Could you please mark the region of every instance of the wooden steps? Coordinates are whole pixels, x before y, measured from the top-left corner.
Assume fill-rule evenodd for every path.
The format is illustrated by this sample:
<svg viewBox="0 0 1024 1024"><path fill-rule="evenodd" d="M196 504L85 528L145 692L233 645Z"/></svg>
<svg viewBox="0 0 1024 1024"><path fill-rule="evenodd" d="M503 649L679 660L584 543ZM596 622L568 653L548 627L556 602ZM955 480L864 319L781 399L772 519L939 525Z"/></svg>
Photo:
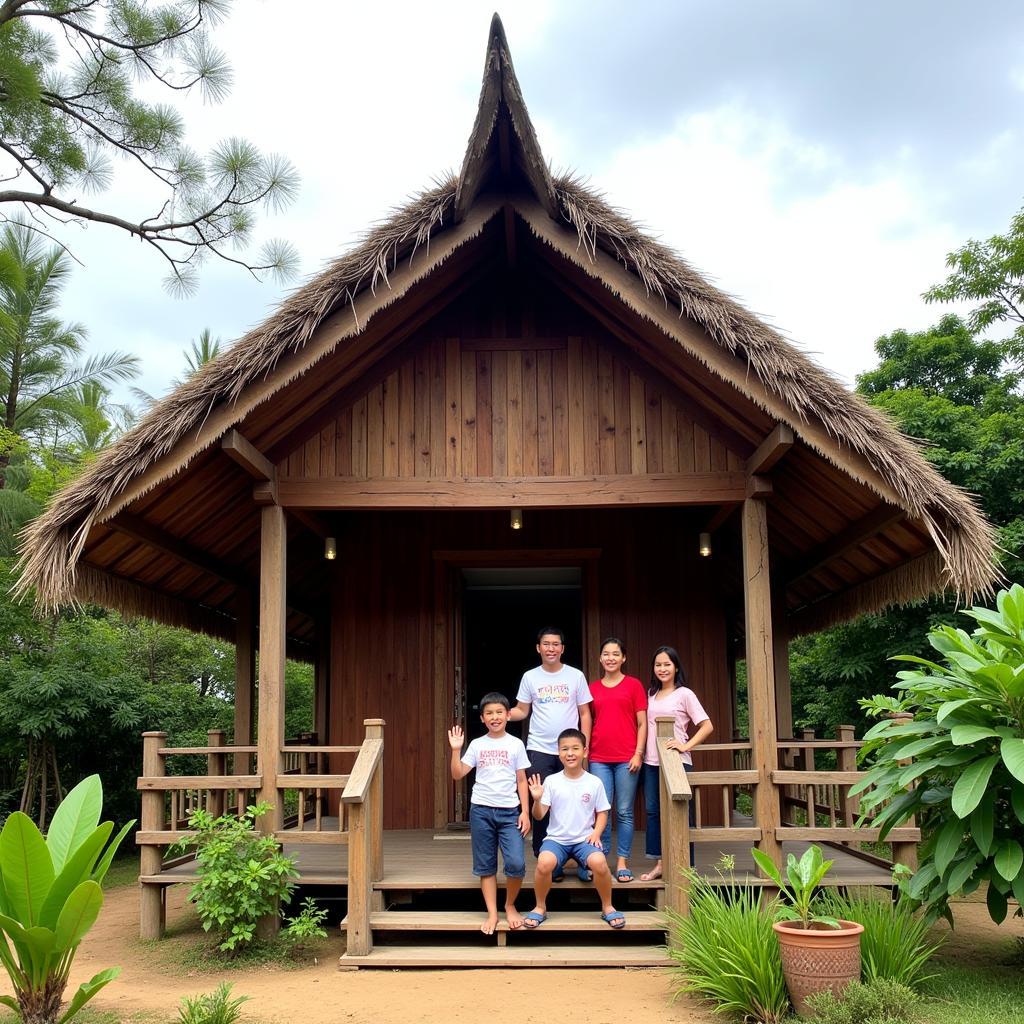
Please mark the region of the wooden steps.
<svg viewBox="0 0 1024 1024"><path fill-rule="evenodd" d="M371 914L370 921L372 931L421 932L478 932L484 915L477 911L378 911ZM545 933L559 931L611 933L615 930L602 920L598 911L553 911L540 928L525 931ZM618 931L643 931L657 933L659 937L664 934L663 916L658 911L640 911L626 910L626 925ZM498 933L507 933L512 931L503 917L499 919Z"/></svg>
<svg viewBox="0 0 1024 1024"><path fill-rule="evenodd" d="M644 945L622 945L614 949L608 944L597 946L542 946L529 943L503 946L459 945L429 946L377 946L366 956L357 957L341 956L338 967L343 970L371 969L430 968L574 968L665 967L671 964L663 949Z"/></svg>

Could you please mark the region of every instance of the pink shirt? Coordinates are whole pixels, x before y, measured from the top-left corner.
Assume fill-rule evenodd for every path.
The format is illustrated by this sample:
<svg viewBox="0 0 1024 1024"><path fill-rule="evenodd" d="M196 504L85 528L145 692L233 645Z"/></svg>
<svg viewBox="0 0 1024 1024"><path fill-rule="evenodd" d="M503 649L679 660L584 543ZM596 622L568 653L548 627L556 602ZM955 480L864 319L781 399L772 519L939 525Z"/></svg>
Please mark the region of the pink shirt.
<svg viewBox="0 0 1024 1024"><path fill-rule="evenodd" d="M685 687L677 687L666 697L651 696L648 700L648 729L647 742L644 760L645 764L654 765L659 764L657 745L657 717L673 716L674 720L674 737L683 743L687 741L690 728L701 724L709 718L693 691ZM693 764L690 752L681 754L684 763Z"/></svg>

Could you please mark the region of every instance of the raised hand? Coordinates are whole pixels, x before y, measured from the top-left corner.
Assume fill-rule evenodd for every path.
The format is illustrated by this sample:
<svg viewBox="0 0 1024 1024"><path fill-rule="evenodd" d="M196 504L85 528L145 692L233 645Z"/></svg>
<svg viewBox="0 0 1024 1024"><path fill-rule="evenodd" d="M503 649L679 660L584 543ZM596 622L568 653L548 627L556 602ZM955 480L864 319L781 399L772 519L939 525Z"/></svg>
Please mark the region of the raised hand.
<svg viewBox="0 0 1024 1024"><path fill-rule="evenodd" d="M528 777L528 782L530 794L534 801L539 801L543 794L543 781L538 773Z"/></svg>
<svg viewBox="0 0 1024 1024"><path fill-rule="evenodd" d="M464 740L464 735L462 727L456 724L447 732L448 741L452 750L458 751L462 748Z"/></svg>

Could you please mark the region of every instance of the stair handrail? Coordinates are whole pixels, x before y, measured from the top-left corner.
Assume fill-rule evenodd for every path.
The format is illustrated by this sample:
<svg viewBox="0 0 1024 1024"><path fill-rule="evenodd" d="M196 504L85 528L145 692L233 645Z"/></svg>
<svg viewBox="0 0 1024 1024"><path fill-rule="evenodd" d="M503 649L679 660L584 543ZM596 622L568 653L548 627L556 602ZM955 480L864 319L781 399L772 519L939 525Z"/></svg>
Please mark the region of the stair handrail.
<svg viewBox="0 0 1024 1024"><path fill-rule="evenodd" d="M689 914L689 884L682 872L689 864L689 808L692 792L678 751L668 749L667 745L674 735L674 716L657 716L656 721L660 775L662 858L666 908L680 914Z"/></svg>

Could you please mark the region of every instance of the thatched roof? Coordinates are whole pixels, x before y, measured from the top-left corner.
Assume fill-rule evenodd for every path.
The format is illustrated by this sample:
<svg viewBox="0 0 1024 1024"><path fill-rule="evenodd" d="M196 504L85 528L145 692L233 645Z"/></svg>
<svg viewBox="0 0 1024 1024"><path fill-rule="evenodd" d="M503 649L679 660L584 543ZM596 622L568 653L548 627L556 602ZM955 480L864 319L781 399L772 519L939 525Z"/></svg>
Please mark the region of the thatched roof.
<svg viewBox="0 0 1024 1024"><path fill-rule="evenodd" d="M436 183L368 233L359 245L297 291L271 317L159 403L138 426L110 447L27 528L23 546L21 588L33 588L41 608L52 608L75 599L100 600L179 622L187 613L130 595L94 571L80 572L79 558L93 524L109 519L148 488L180 471L259 402L266 402L332 348L364 331L368 317L400 298L407 285L392 287L396 271L412 269L421 280L463 243L480 232L490 213L471 216L485 204L487 182L498 173L515 177L527 199L512 204L538 240L558 250L680 344L690 345L696 324L714 351L692 344L691 351L706 367L795 431L808 446L926 527L936 551L844 595L841 615L853 614L949 588L962 596L988 593L996 576L994 531L968 495L945 480L880 411L872 408L775 331L707 281L672 250L653 239L578 180L568 177L553 179L542 156L519 89L500 22L495 17L489 40L480 105L460 176Z"/></svg>

